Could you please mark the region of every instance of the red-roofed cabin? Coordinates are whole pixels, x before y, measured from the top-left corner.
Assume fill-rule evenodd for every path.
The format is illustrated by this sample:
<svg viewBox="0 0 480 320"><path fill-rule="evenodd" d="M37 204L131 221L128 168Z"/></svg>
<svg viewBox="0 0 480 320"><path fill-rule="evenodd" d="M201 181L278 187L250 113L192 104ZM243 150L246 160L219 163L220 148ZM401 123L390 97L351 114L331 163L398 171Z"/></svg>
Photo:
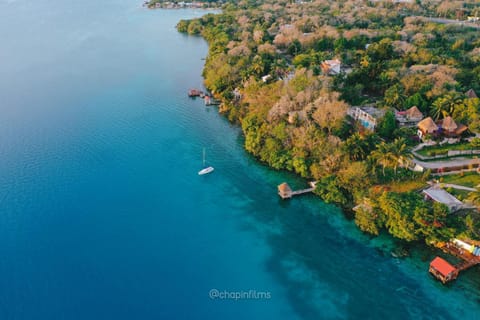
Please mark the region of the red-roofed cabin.
<svg viewBox="0 0 480 320"><path fill-rule="evenodd" d="M458 275L458 270L453 266L445 260L439 257L436 257L430 264L429 272L433 274L434 276L445 284L447 282L456 279Z"/></svg>

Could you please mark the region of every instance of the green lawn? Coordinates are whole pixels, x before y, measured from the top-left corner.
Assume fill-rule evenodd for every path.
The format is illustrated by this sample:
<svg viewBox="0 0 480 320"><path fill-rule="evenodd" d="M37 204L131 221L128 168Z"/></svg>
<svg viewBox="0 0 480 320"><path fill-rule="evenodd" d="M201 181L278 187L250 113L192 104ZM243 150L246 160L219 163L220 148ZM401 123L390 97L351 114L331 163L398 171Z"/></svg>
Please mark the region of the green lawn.
<svg viewBox="0 0 480 320"><path fill-rule="evenodd" d="M462 201L467 198L470 193L470 191L455 189L451 188L447 188L446 191L450 193L458 199Z"/></svg>
<svg viewBox="0 0 480 320"><path fill-rule="evenodd" d="M474 172L467 172L463 174L461 174L447 175L440 178L440 181L444 183L448 183L460 185L474 188L478 185L480 185L480 176L478 173Z"/></svg>
<svg viewBox="0 0 480 320"><path fill-rule="evenodd" d="M417 151L417 153L423 156L448 155L447 154L449 150L467 150L476 149L471 146L470 142L459 142L461 143L451 144L436 145L434 146L425 147L422 149Z"/></svg>
<svg viewBox="0 0 480 320"><path fill-rule="evenodd" d="M389 183L385 185L388 189L389 191L402 193L405 192L415 191L421 189L421 188L426 186L426 183L422 181L418 180L414 180L412 181L392 182Z"/></svg>

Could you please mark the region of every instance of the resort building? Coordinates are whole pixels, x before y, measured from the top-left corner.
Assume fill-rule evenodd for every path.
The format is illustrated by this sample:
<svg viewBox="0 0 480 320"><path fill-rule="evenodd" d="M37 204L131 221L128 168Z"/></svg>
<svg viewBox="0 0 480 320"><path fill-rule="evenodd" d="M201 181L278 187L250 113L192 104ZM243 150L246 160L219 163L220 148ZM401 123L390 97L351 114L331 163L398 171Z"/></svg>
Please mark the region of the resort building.
<svg viewBox="0 0 480 320"><path fill-rule="evenodd" d="M417 125L418 129L417 133L418 135L421 139L430 134L435 134L438 132L439 128L435 123L431 117L428 117L418 123Z"/></svg>
<svg viewBox="0 0 480 320"><path fill-rule="evenodd" d="M441 126L442 130L442 133L446 135L447 136L458 136L468 129L468 127L462 124L458 124L454 121L452 117L448 117L444 119L443 119Z"/></svg>
<svg viewBox="0 0 480 320"><path fill-rule="evenodd" d="M415 126L423 119L423 115L420 111L416 106L414 106L409 109L404 111L395 111L395 117L398 122L400 126L406 127L411 126Z"/></svg>
<svg viewBox="0 0 480 320"><path fill-rule="evenodd" d="M434 135L444 135L448 137L457 137L463 134L468 128L468 127L462 124L458 124L454 121L452 117L449 116L444 119L436 123L433 121L431 117L426 118L417 124L418 129L417 134L422 140L427 134Z"/></svg>
<svg viewBox="0 0 480 320"><path fill-rule="evenodd" d="M463 203L445 190L441 188L435 187L431 187L422 191L425 196L426 200L430 200L441 203L445 205L449 208L450 212L454 212L459 210L463 208Z"/></svg>
<svg viewBox="0 0 480 320"><path fill-rule="evenodd" d="M322 62L320 66L324 74L331 75L336 75L340 73L341 69L341 64L340 60L336 59L334 60L326 60Z"/></svg>
<svg viewBox="0 0 480 320"><path fill-rule="evenodd" d="M374 131L376 126L381 118L385 115L386 111L381 109L376 108L372 106L364 106L360 107L353 107L347 112L352 118L360 123L364 127L369 130Z"/></svg>

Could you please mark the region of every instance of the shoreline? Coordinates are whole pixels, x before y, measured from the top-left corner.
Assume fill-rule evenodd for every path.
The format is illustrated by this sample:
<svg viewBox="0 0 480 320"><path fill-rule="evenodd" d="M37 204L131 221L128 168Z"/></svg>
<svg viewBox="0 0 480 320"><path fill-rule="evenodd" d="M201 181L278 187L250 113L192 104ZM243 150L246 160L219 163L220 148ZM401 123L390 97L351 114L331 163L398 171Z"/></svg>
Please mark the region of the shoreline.
<svg viewBox="0 0 480 320"><path fill-rule="evenodd" d="M335 187L337 176L327 176L327 180L321 182L321 186L324 190L317 188L315 193L326 203L335 203L343 212L346 217L354 216L357 226L365 233L371 233L378 235L379 230L388 230L391 236L406 243L423 242L428 247L438 249L438 244L446 240L440 233L436 234L437 230L432 230L432 235L424 237L418 235L416 230L407 230L406 234L396 233L391 231L391 226L385 225L378 225L374 220L368 221L363 227L357 223L357 212L352 209L362 206L368 210L362 210L362 219L370 219L372 207L371 202L367 203L359 200L357 196L352 194L359 192L365 187L360 179L356 181L359 185L349 190L342 190L337 187L337 194L334 198L329 192L330 188ZM227 89L223 87L217 88L217 83L212 81L209 77L208 68L211 68L213 63L208 58L215 58L212 54L211 48L215 45L216 37L210 34L211 30L204 26L204 29L196 29L193 34L200 34L206 40L209 45L209 53L205 64L203 77L205 87L210 91L214 93L215 98L221 100L222 104L219 108L219 112L231 122L239 125L242 127L245 140L243 147L249 153L258 161L276 170L283 170L291 172L304 179L309 175L298 174L297 168L287 167L283 164L276 166L258 155L261 151L261 147L252 146L248 146L249 141L248 130L251 130L247 126L246 121L261 122L265 120L261 118L245 120L244 115L238 112L238 100L235 92L231 98ZM389 190L389 183L379 183L377 192L374 189L373 194L368 195L375 203L375 208L378 208L377 198L386 204L380 204L380 208L388 211L396 202L403 201L407 201L408 206L402 210L410 210L409 214L413 217L413 211L417 209L421 197L415 192L411 191L407 194L403 191L398 191L395 195ZM413 189L418 189L418 183L423 180L422 185L426 186L427 182L428 174L421 174L409 173L407 169L402 169L407 173L401 173L406 175L406 179L395 182L401 186L412 181L418 182ZM181 32L187 32L188 22L184 21L180 21L176 28ZM264 135L256 133L262 139L268 139L270 133ZM334 153L340 151L340 147L335 147L330 151ZM275 87L273 82L268 84L266 80L262 81L268 86ZM251 126L254 130L258 130L258 123ZM394 169L394 178L397 174L397 169L395 164ZM420 220L419 226L415 228L420 228L424 220ZM383 177L385 177L385 165L383 165ZM358 171L365 170L360 166ZM435 219L430 223L437 224ZM413 227L404 225L408 229ZM196 23L202 19L196 19ZM385 196L389 191L391 194ZM222 67L221 63L218 67Z"/></svg>
<svg viewBox="0 0 480 320"><path fill-rule="evenodd" d="M155 1L149 0L151 1L143 1L145 2L141 5L149 9L197 9L204 10L221 9L221 6L212 5L212 3L206 2L205 3L199 2L190 2L188 3L182 2L182 4L175 2L159 1Z"/></svg>

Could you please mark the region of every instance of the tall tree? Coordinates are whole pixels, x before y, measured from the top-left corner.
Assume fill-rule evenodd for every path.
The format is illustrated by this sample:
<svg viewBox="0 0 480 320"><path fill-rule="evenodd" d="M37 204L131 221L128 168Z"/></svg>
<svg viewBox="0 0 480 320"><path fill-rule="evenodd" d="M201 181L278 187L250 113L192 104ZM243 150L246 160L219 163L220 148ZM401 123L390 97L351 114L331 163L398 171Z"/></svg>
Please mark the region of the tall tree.
<svg viewBox="0 0 480 320"><path fill-rule="evenodd" d="M412 159L412 155L408 149L406 142L404 138L397 138L389 145L389 149L392 157L394 171L396 176L397 170L397 168L399 164L402 166L407 166L410 159L411 160Z"/></svg>
<svg viewBox="0 0 480 320"><path fill-rule="evenodd" d="M349 156L350 160L357 161L365 159L366 155L366 149L368 146L366 145L366 141L361 137L359 133L355 133L347 139L343 144L343 149Z"/></svg>
<svg viewBox="0 0 480 320"><path fill-rule="evenodd" d="M377 131L380 136L390 140L393 136L393 133L397 127L395 116L393 112L389 110L389 111L386 112L384 116L380 121L377 127Z"/></svg>
<svg viewBox="0 0 480 320"><path fill-rule="evenodd" d="M381 142L378 146L377 144L377 149L372 152L371 154L374 159L375 159L377 164L382 166L383 177L384 175L385 177L385 168L392 165L394 161L393 155L391 151L390 145L384 142Z"/></svg>
<svg viewBox="0 0 480 320"><path fill-rule="evenodd" d="M457 108L462 107L463 103L462 96L458 93L450 93L436 99L432 104L431 110L431 114L434 120L438 120L444 118L453 114Z"/></svg>

